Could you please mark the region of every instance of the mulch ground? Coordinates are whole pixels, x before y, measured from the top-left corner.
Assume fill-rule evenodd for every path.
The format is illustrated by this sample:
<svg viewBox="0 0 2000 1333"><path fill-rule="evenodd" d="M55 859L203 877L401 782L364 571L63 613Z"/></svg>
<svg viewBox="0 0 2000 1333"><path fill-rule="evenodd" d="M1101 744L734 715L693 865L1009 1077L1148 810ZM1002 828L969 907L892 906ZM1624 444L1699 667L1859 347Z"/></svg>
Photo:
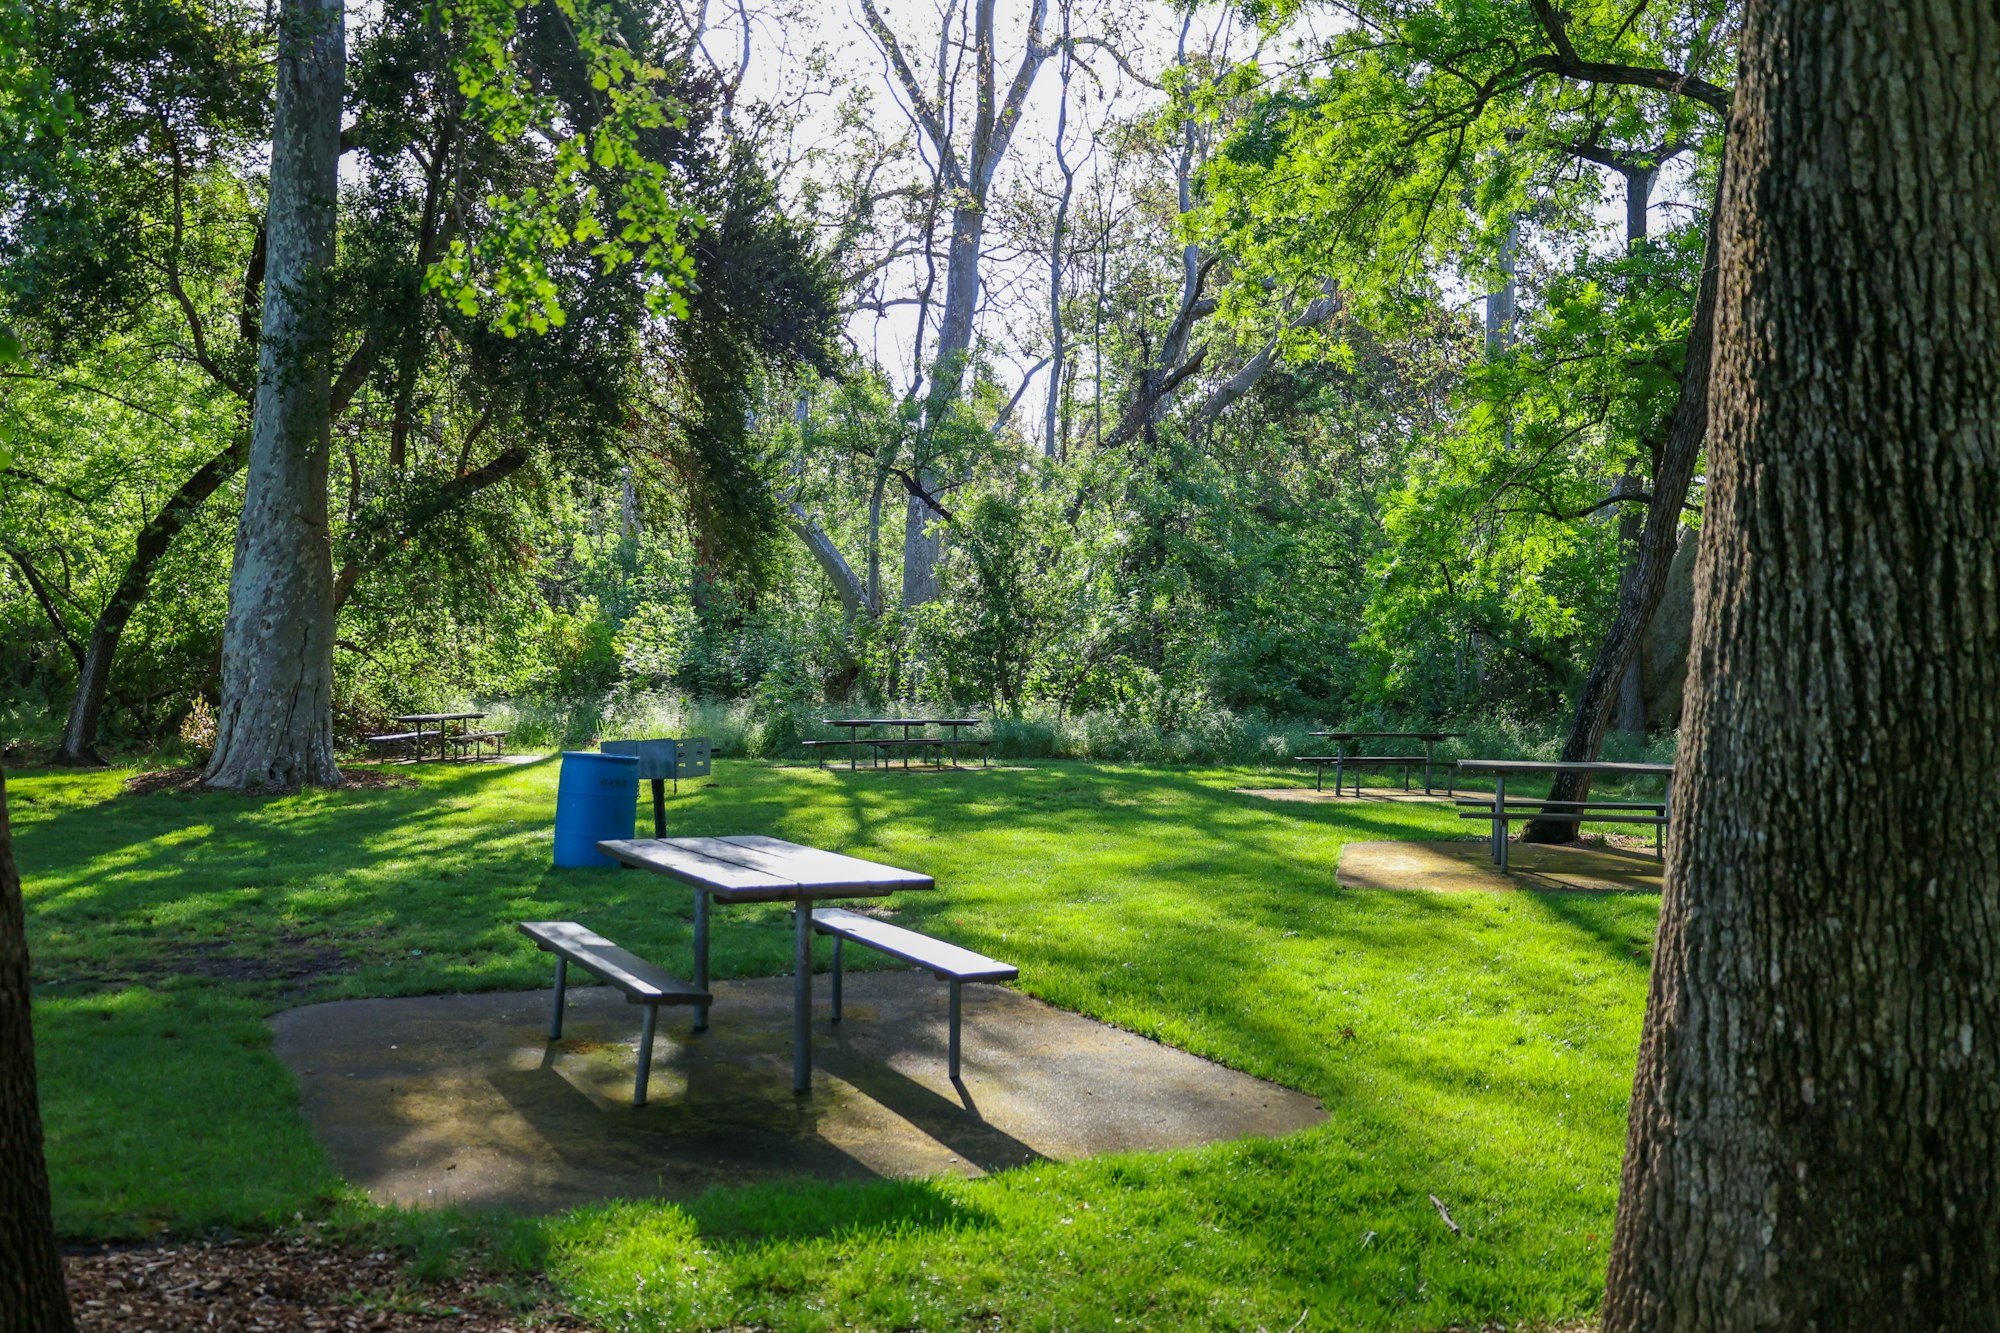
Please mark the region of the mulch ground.
<svg viewBox="0 0 2000 1333"><path fill-rule="evenodd" d="M299 1239L153 1245L86 1251L65 1255L65 1268L79 1327L86 1333L347 1333L352 1330L453 1331L457 1333L548 1333L591 1328L562 1313L545 1291L516 1284L503 1288L477 1276L421 1281L410 1278L401 1259L389 1252L333 1247Z"/></svg>

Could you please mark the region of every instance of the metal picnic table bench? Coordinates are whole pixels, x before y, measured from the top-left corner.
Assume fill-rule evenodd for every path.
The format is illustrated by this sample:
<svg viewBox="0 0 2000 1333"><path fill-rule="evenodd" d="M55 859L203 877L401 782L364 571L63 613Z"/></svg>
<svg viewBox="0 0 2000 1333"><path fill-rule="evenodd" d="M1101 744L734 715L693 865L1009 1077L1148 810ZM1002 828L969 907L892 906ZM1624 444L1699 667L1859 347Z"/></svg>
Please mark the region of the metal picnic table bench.
<svg viewBox="0 0 2000 1333"><path fill-rule="evenodd" d="M391 720L415 729L369 736L365 738L369 744L385 749L393 745L406 744L410 746L412 758L417 761L423 760L426 743L435 739L438 745L437 757L442 761L451 747L457 746L462 754L469 747L475 752L486 742L492 742L496 758L500 753L500 743L508 733L504 731L471 730L468 723L488 717L484 711L424 713L394 716ZM456 721L461 725L455 733L446 724ZM425 724L432 724L435 729L425 730Z"/></svg>
<svg viewBox="0 0 2000 1333"><path fill-rule="evenodd" d="M1508 867L1508 824L1538 820L1569 823L1598 822L1649 825L1655 829L1655 856L1662 853L1661 835L1671 820L1671 764L1606 761L1558 761L1466 759L1457 764L1462 772L1492 775L1496 787L1491 796L1458 797L1458 804L1473 807L1461 812L1459 818L1491 820L1490 852L1503 873ZM1506 789L1508 777L1543 772L1552 773L1573 772L1607 776L1667 778L1667 790L1658 801L1558 801L1536 797L1507 798Z"/></svg>
<svg viewBox="0 0 2000 1333"><path fill-rule="evenodd" d="M878 759L893 751L900 751L907 769L911 752L930 751L948 755L952 766L958 766L958 747L962 744L980 748L983 766L991 743L990 738L960 738L960 729L982 725L980 718L846 718L842 719L822 719L823 725L847 730L847 737L828 740L807 740L800 743L805 748L815 750L819 767L825 767L824 750L843 744L847 746L851 772L858 768L858 750L863 745L874 747ZM861 731L879 727L901 727L901 738L862 736ZM950 736L912 736L912 728L941 727L950 729ZM941 757L936 766L944 766Z"/></svg>
<svg viewBox="0 0 2000 1333"><path fill-rule="evenodd" d="M811 1079L812 936L816 932L835 936L834 1017L839 1022L840 942L847 939L913 962L951 983L951 1073L958 1077L959 982L1002 980L1018 974L1011 966L912 931L846 912L812 909L823 899L877 897L905 890L926 891L937 888L931 876L760 835L726 836L603 840L597 849L625 866L658 874L695 889L694 976L680 1002L695 1005L695 1030L707 1029L709 1005L709 916L711 903L788 902L793 905L795 938L793 1000L793 1090L808 1093ZM644 1066L635 1099L644 1102Z"/></svg>
<svg viewBox="0 0 2000 1333"><path fill-rule="evenodd" d="M1340 795L1345 773L1348 769L1401 767L1404 775L1404 789L1408 791L1411 771L1418 765L1423 765L1425 794L1433 793L1434 746L1436 742L1457 737L1460 733L1393 731L1314 731L1309 736L1335 741L1335 754L1296 756L1294 762L1316 765L1315 790L1322 790L1326 765L1333 764L1335 771L1335 794ZM1349 754L1347 746L1363 740L1409 740L1423 742L1423 755L1383 755ZM1447 796L1452 794L1451 769L1447 766ZM1354 789L1357 798L1361 790L1357 774Z"/></svg>

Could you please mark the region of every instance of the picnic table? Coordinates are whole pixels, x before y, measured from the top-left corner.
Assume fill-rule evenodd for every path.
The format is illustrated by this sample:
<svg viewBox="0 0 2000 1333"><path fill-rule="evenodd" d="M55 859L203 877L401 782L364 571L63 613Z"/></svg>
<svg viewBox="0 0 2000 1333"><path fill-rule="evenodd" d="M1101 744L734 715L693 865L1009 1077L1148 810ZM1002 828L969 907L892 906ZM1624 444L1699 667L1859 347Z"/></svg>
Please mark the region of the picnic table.
<svg viewBox="0 0 2000 1333"><path fill-rule="evenodd" d="M1415 756L1390 756L1349 754L1346 746L1363 740L1406 740L1423 742L1425 749L1422 758L1425 775L1425 794L1433 793L1434 744L1439 741L1456 738L1460 733L1391 731L1313 731L1309 736L1335 741L1335 754L1331 756L1300 756L1297 761L1316 763L1316 790L1324 775L1324 765L1331 761L1335 767L1335 795L1340 794L1345 768L1402 764L1407 782L1408 771L1418 762ZM1360 788L1357 776L1355 791L1359 796ZM1453 790L1448 782L1447 795Z"/></svg>
<svg viewBox="0 0 2000 1333"><path fill-rule="evenodd" d="M864 744L895 745L896 741L862 736L861 731L882 727L903 729L900 745L904 752L904 766L908 766L909 752L920 745L944 750L948 745L952 765L956 767L960 728L981 726L981 718L845 718L841 719L821 719L825 726L846 729L851 771L857 767L858 747ZM911 737L912 728L933 727L950 728L950 737Z"/></svg>
<svg viewBox="0 0 2000 1333"><path fill-rule="evenodd" d="M415 759L422 761L425 742L435 738L438 743L438 759L444 759L452 742L463 744L471 740L470 721L485 719L486 712L435 712L395 716L391 721L416 728L415 732L410 734ZM446 724L455 721L460 724L457 733L451 733ZM424 731L425 724L433 724L436 730Z"/></svg>
<svg viewBox="0 0 2000 1333"><path fill-rule="evenodd" d="M1593 776L1660 777L1668 780L1668 790L1657 803L1555 802L1531 802L1539 808L1526 817L1556 819L1580 822L1593 809L1599 818L1620 822L1641 822L1664 828L1670 818L1672 764L1606 761L1556 761L1489 759L1469 759L1458 761L1461 772L1491 775L1496 783L1491 808L1491 855L1502 871L1506 872L1509 812L1505 793L1508 777L1540 773L1586 773ZM1619 809L1649 812L1620 818Z"/></svg>
<svg viewBox="0 0 2000 1333"><path fill-rule="evenodd" d="M904 890L933 890L933 877L762 835L607 840L598 843L598 851L628 867L661 875L695 889L693 987L706 992L709 982L709 911L711 903L792 902L795 921L794 988L794 1091L808 1093L811 1079L811 1044L813 903L824 899L878 897ZM696 1008L696 1031L708 1027L706 1004Z"/></svg>

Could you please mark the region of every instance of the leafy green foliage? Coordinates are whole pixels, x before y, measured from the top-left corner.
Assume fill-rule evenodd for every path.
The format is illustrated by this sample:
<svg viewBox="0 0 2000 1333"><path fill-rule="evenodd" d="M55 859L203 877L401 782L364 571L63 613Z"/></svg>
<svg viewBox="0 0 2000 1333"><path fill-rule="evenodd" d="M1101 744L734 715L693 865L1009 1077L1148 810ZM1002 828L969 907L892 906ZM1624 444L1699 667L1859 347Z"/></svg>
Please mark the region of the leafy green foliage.
<svg viewBox="0 0 2000 1333"><path fill-rule="evenodd" d="M507 337L525 328L543 334L567 319L556 283L546 270L546 258L583 245L605 270L631 266L646 277L645 301L652 314L686 314L685 288L695 277L684 234L701 219L680 197L669 165L648 148L661 129L685 130L688 114L673 93L669 72L655 61L641 14L628 7L588 0L551 0L545 7L522 0L452 0L439 9L456 27L452 70L471 117L496 144L510 145L531 137L551 144L542 181L484 198L487 219L474 237L456 236L425 277L429 289L448 298L466 318L482 315Z"/></svg>

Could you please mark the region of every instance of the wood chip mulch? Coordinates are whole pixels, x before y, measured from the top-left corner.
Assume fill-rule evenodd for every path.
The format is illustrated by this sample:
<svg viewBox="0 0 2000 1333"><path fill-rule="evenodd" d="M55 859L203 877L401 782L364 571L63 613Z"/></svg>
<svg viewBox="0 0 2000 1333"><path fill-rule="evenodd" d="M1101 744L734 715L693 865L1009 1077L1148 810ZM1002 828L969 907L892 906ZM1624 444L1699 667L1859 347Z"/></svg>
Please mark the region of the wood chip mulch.
<svg viewBox="0 0 2000 1333"><path fill-rule="evenodd" d="M79 1328L85 1333L344 1333L359 1331L486 1333L552 1333L591 1328L562 1313L547 1292L517 1284L504 1289L476 1276L417 1281L409 1276L401 1258L389 1252L336 1247L299 1240L164 1244L87 1251L65 1255L65 1269Z"/></svg>

